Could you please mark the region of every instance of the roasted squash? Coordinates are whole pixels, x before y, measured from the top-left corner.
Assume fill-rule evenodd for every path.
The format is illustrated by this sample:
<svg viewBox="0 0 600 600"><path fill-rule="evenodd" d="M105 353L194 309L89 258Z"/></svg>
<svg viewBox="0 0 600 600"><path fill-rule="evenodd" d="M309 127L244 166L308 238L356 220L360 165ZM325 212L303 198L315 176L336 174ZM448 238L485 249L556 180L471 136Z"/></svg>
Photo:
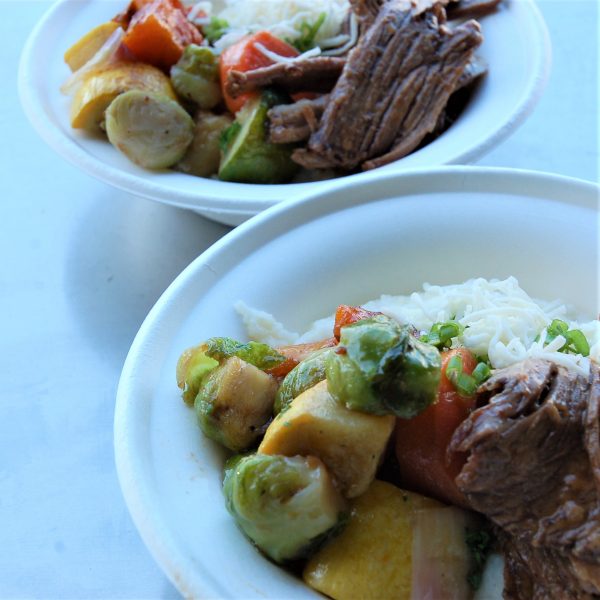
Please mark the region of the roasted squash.
<svg viewBox="0 0 600 600"><path fill-rule="evenodd" d="M138 90L162 94L173 99L177 99L169 79L163 72L156 68L142 63L121 62L103 68L98 71L91 72L77 91L74 96L71 107L71 124L74 129L98 130L104 119L104 113L112 101L121 93L132 90Z"/></svg>

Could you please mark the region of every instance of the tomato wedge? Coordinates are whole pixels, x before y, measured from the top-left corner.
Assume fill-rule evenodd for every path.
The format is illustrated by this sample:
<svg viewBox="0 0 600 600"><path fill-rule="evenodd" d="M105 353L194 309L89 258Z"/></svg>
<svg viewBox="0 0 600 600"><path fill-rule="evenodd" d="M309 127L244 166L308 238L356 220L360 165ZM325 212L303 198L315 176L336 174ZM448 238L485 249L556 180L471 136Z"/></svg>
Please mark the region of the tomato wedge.
<svg viewBox="0 0 600 600"><path fill-rule="evenodd" d="M437 402L413 419L397 419L395 435L395 451L400 473L402 486L436 498L451 504L466 506L465 498L456 485L455 480L467 457L460 453L454 453L450 458L447 454L447 447L455 430L475 407L475 396L465 397L459 395L445 373L448 362L453 356L461 355L464 373L470 374L477 365L477 360L466 347L447 351L442 354L442 372L438 392Z"/></svg>
<svg viewBox="0 0 600 600"><path fill-rule="evenodd" d="M248 100L259 96L259 91L247 92L233 99L226 91L226 83L229 72L234 70L244 72L271 65L275 62L263 53L257 45L259 44L271 52L284 57L293 57L300 54L295 48L267 31L261 31L251 35L247 36L223 51L220 57L220 80L224 98L227 108L233 113L238 112Z"/></svg>

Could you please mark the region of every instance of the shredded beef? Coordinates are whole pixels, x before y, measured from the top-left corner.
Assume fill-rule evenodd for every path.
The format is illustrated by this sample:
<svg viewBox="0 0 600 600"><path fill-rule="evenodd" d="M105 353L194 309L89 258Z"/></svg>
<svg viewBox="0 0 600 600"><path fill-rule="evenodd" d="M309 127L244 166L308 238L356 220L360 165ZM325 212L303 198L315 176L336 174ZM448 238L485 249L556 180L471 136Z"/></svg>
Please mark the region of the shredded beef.
<svg viewBox="0 0 600 600"><path fill-rule="evenodd" d="M268 114L269 124L269 140L273 143L292 143L306 140L318 128L318 124L329 98L325 95L313 100L304 99L289 105L278 105L269 110Z"/></svg>
<svg viewBox="0 0 600 600"><path fill-rule="evenodd" d="M227 93L234 98L244 93L272 85L276 85L288 91L303 91L326 92L331 90L341 73L346 62L345 58L339 57L318 56L318 57L289 62L276 63L268 66L244 72L234 70L230 71L225 85Z"/></svg>
<svg viewBox="0 0 600 600"><path fill-rule="evenodd" d="M472 413L455 432L448 451L467 452L468 460L455 481L472 508L490 518L503 532L502 545L506 560L506 598L522 599L537 598L587 598L600 593L600 373L593 362L589 378L577 375L556 364L541 360L529 360L497 372L478 389L478 403L484 405Z"/></svg>
<svg viewBox="0 0 600 600"><path fill-rule="evenodd" d="M450 4L447 9L448 18L451 19L466 18L481 17L495 10L502 0L459 0L461 1Z"/></svg>
<svg viewBox="0 0 600 600"><path fill-rule="evenodd" d="M372 168L402 157L416 148L425 135L433 130L439 117L465 68L482 40L479 25L474 21L467 22L452 30L440 23L440 5L417 16L410 10L405 10L405 0L389 0L382 7L373 23L361 37L357 45L348 56L346 65L331 95L317 131L312 134L306 149L295 150L293 157L299 164L309 168L339 167L351 170L361 165L365 168Z"/></svg>

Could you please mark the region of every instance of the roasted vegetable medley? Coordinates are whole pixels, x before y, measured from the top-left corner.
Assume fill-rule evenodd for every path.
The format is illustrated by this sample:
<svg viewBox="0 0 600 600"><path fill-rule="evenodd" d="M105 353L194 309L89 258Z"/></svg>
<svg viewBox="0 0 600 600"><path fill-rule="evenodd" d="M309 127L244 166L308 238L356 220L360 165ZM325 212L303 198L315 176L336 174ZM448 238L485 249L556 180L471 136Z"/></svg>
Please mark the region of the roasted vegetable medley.
<svg viewBox="0 0 600 600"><path fill-rule="evenodd" d="M225 467L223 489L227 507L244 533L269 558L284 565L306 560L302 576L310 586L335 598L362 597L385 598L391 584L395 598L409 598L411 589L461 590L459 597L469 597L485 561L476 561L469 548L467 531L479 531L485 525L461 508L445 506L444 501L466 506L451 477L458 463L447 464L441 450L458 423L473 407L473 390L464 396L461 379L484 381L490 370L465 349L443 350L451 338L436 339L440 348L420 339L417 331L382 314L348 306L339 306L333 336L316 343L275 348L259 342L240 343L228 338L213 338L183 353L177 366L177 380L186 402L194 406L202 432L233 453ZM411 482L411 492L400 488L395 472L408 464L411 473L426 466L439 476L431 487L426 479ZM419 438L433 423L446 424L443 437L424 447ZM405 437L400 434L418 417L417 431ZM426 340L442 327L444 331L453 324L441 324L431 332L422 332ZM452 414L445 413L447 404L455 408ZM435 548L427 538L432 534Z"/></svg>
<svg viewBox="0 0 600 600"><path fill-rule="evenodd" d="M600 387L600 322L566 321L567 306L531 300L512 277L504 281L473 280L454 286L429 286L424 293L403 297L384 296L366 307L339 306L333 319L318 320L300 343L285 345L213 337L183 353L177 365L177 381L186 403L194 408L202 432L229 452L222 479L225 504L240 529L265 556L302 577L310 587L335 599L499 598L502 592L501 567L504 558L504 594L515 598L584 596L589 591L600 592L600 537L598 484ZM236 307L249 329L260 320L261 338L294 336L269 316L242 305Z"/></svg>
<svg viewBox="0 0 600 600"><path fill-rule="evenodd" d="M320 0L316 2L266 2L261 8L259 0L228 0L219 12L217 3L176 0L132 0L124 12L90 30L65 53L65 60L73 73L61 89L71 97L71 127L106 136L111 143L137 165L149 169L173 168L188 174L234 182L275 183L290 182L302 169L322 178L379 166L407 155L449 126L465 101L465 90L487 71L485 65L473 54L482 41L479 23L473 19L450 26L445 20L493 9L499 0L468 2L464 0L385 0L377 3L360 0Z"/></svg>

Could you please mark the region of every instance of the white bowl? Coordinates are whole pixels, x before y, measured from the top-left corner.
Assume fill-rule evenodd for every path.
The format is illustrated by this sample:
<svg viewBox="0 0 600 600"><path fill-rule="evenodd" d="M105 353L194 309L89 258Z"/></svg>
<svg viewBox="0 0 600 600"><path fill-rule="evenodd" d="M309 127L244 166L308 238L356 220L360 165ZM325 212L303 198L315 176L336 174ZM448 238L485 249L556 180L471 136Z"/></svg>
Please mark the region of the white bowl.
<svg viewBox="0 0 600 600"><path fill-rule="evenodd" d="M69 99L59 93L59 88L70 73L62 57L67 48L92 27L111 18L125 6L126 0L91 0L84 2L58 0L43 18L32 33L23 52L19 72L19 87L23 106L31 122L48 144L68 160L89 174L132 194L194 210L212 219L234 226L280 201L313 193L330 183L317 182L281 185L258 185L229 183L211 179L199 178L171 171L153 172L137 167L105 141L71 129L69 122ZM478 158L514 131L532 110L539 98L546 83L550 60L550 46L545 24L533 0L506 0L499 11L482 19L485 40L479 52L489 65L489 71L458 120L436 140L410 155L373 173L361 173L346 178L355 181L414 168L450 164L467 163Z"/></svg>
<svg viewBox="0 0 600 600"><path fill-rule="evenodd" d="M347 180L308 199L280 204L233 230L194 261L171 285L148 315L129 352L119 385L115 419L115 451L120 482L130 512L148 548L175 586L187 597L254 598L296 598L317 597L304 583L264 559L240 533L224 507L221 489L223 453L199 431L193 411L184 405L175 382L175 365L182 350L212 336L246 337L233 305L238 300L272 313L294 331L305 331L314 319L331 314L338 304L359 304L385 293L399 294L419 290L424 282L443 284L458 283L473 277L504 278L513 274L532 296L551 300L559 297L593 319L598 313L598 187L589 183L549 175L499 169L448 167L383 176L376 181Z"/></svg>

